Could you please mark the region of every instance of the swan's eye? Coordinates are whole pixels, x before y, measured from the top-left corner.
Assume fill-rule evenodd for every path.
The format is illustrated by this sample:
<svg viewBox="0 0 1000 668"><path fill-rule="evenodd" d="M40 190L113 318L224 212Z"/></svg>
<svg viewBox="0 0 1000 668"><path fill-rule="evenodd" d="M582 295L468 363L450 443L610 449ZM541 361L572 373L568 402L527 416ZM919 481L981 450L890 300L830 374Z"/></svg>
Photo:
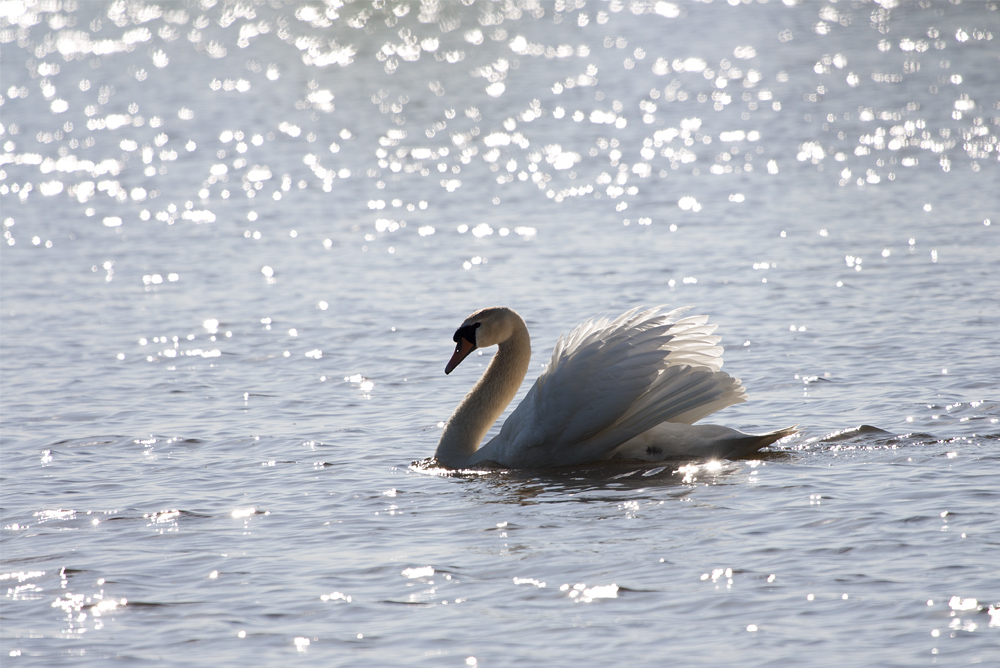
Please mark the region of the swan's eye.
<svg viewBox="0 0 1000 668"><path fill-rule="evenodd" d="M456 331L453 337L454 342L459 343L460 339L464 339L476 346L476 329L480 327L480 323L477 322L473 324L461 327Z"/></svg>

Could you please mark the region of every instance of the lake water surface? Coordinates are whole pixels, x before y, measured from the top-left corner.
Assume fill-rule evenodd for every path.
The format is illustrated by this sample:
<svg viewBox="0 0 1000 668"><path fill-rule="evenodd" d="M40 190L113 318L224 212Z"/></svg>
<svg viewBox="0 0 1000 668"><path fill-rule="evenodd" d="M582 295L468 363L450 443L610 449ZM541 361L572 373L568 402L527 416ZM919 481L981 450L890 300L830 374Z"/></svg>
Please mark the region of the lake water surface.
<svg viewBox="0 0 1000 668"><path fill-rule="evenodd" d="M2 0L0 4L0 204L2 503L0 650L3 666L210 665L443 666L835 666L1000 665L1000 47L998 2L625 1L303 2ZM727 349L725 370L743 379L751 398L706 420L751 431L798 425L801 431L756 461L597 466L571 471L443 472L428 464L444 421L481 372L491 351L444 376L455 327L477 307L506 304L525 316L535 345L529 383L539 374L557 337L588 317L662 302L710 314Z"/></svg>

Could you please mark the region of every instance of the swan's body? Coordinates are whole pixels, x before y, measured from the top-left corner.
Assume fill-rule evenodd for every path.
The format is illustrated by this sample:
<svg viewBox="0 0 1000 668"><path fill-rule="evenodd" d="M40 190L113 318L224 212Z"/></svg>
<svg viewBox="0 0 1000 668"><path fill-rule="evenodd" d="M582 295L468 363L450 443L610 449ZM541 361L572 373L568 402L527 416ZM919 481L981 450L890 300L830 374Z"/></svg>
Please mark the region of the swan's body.
<svg viewBox="0 0 1000 668"><path fill-rule="evenodd" d="M721 371L722 349L707 316L684 316L685 308L661 314L659 308L642 311L634 309L611 321L606 318L587 321L558 341L549 364L494 438L479 449L480 442L514 397L528 369L531 354L529 334L522 318L510 308L494 307L472 313L455 333L456 351L445 369L448 374L473 350L494 345L500 347L481 378L457 408L444 428L435 456L440 464L454 469L489 463L515 468L571 466L614 458L653 460L689 458L746 456L795 431L791 428L757 436L714 425L693 425L696 421L720 409L747 400L741 381Z"/></svg>

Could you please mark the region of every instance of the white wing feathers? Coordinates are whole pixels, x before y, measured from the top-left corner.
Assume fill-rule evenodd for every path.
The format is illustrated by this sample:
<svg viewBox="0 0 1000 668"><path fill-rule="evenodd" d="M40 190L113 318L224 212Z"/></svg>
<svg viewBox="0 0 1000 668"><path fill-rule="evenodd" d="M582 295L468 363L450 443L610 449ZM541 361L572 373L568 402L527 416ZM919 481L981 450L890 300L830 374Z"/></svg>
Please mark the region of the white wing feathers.
<svg viewBox="0 0 1000 668"><path fill-rule="evenodd" d="M608 318L587 321L557 342L548 366L513 413L507 418L498 436L480 450L480 457L501 463L514 453L522 466L569 465L606 458L626 441L665 421L691 423L717 410L747 400L741 382L721 371L722 349L707 316L682 316L689 309L683 308L659 315L660 307L643 311L634 308L611 322Z"/></svg>

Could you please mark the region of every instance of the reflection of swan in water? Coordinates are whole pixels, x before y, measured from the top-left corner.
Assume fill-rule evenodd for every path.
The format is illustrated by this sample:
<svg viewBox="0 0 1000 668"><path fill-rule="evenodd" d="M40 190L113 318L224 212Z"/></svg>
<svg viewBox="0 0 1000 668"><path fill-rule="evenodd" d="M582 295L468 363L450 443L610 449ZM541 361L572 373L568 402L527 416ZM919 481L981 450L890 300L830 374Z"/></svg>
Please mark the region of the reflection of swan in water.
<svg viewBox="0 0 1000 668"><path fill-rule="evenodd" d="M693 461L688 459L655 462L620 459L612 459L585 465L539 469L482 467L459 469L443 469L431 458L410 463L409 471L465 481L464 490L484 503L527 505L567 502L582 503L625 503L634 501L658 503L665 498L679 499L693 492L698 486L737 483L746 479L757 462L752 462L748 468L744 463L717 459ZM771 462L781 461L789 456L786 452L767 452L756 456Z"/></svg>
<svg viewBox="0 0 1000 668"><path fill-rule="evenodd" d="M746 400L746 393L740 381L720 371L722 350L706 316L684 316L685 308L660 315L659 308L642 311L634 309L611 321L606 318L587 321L557 342L550 363L503 425L498 435L478 449L481 440L515 395L527 371L531 354L529 334L522 318L508 307L491 307L472 313L455 332L456 349L444 372L449 373L475 349L496 345L500 347L477 384L457 407L443 431L435 456L439 464L453 469L491 463L513 468L539 468L578 465L616 458L652 461L682 458L743 458L795 431L791 428L755 435L720 426L691 424L715 411Z"/></svg>

